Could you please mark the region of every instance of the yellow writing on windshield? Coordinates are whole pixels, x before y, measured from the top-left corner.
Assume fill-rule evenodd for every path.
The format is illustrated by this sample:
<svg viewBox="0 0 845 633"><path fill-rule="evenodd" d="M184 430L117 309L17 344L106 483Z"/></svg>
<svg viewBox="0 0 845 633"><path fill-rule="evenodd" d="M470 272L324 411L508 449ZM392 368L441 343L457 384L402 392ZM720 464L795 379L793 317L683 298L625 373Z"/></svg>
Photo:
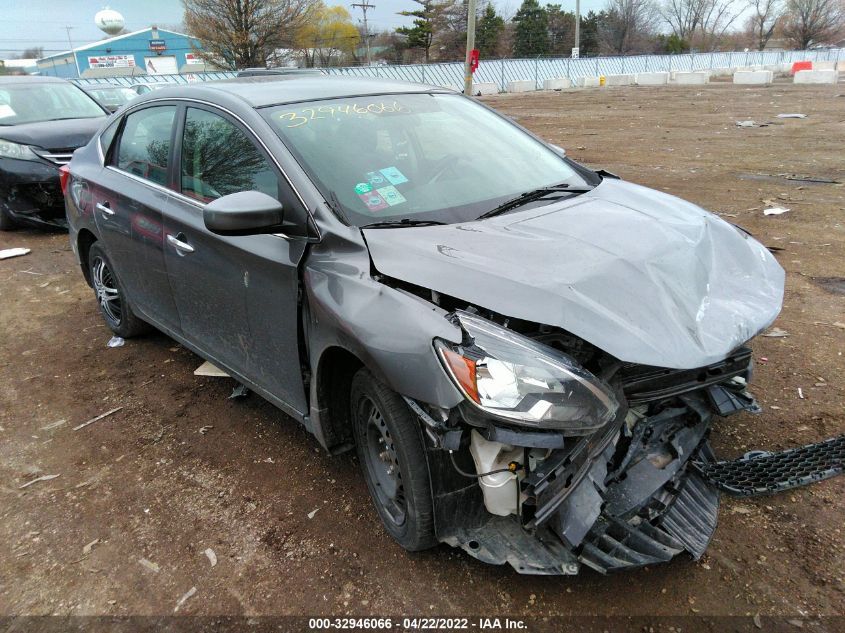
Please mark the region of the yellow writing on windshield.
<svg viewBox="0 0 845 633"><path fill-rule="evenodd" d="M304 107L298 110L281 112L275 115L280 121L287 120L286 128L294 128L306 125L314 120L325 119L339 119L351 116L373 115L403 113L410 113L411 109L395 101L391 102L379 102L326 105L314 107Z"/></svg>

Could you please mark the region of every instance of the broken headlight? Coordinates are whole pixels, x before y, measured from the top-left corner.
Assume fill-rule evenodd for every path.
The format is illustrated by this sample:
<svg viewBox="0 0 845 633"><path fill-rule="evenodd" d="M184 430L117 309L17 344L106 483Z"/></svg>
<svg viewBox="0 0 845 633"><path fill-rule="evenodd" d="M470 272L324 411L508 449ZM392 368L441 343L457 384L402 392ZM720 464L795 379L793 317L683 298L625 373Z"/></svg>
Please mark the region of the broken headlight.
<svg viewBox="0 0 845 633"><path fill-rule="evenodd" d="M448 373L471 405L491 416L510 423L542 429L565 431L577 435L588 434L600 428L615 417L619 404L608 386L564 353L536 342L488 320L462 311L457 311L455 315L463 329L472 340L469 344L455 345L436 339L435 347Z"/></svg>

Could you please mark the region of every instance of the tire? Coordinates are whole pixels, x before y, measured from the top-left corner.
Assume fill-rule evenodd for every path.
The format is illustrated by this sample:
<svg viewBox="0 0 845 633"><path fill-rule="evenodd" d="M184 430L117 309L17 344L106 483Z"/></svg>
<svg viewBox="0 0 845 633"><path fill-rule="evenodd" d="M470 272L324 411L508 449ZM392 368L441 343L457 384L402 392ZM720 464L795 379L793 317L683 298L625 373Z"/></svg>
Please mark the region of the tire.
<svg viewBox="0 0 845 633"><path fill-rule="evenodd" d="M99 242L95 242L90 249L88 259L88 267L91 281L101 314L108 326L114 334L123 338L130 338L145 333L150 330L150 326L135 315L127 299L122 285L114 272L114 268L105 250Z"/></svg>
<svg viewBox="0 0 845 633"><path fill-rule="evenodd" d="M18 225L17 224L8 213L5 208L5 203L0 202L0 230L5 231L10 231L16 229Z"/></svg>
<svg viewBox="0 0 845 633"><path fill-rule="evenodd" d="M358 371L353 378L351 388L350 409L357 454L361 465L361 469L375 507L388 533L407 551L420 551L436 545L430 480L419 426L405 402L394 392L377 380L366 368Z"/></svg>

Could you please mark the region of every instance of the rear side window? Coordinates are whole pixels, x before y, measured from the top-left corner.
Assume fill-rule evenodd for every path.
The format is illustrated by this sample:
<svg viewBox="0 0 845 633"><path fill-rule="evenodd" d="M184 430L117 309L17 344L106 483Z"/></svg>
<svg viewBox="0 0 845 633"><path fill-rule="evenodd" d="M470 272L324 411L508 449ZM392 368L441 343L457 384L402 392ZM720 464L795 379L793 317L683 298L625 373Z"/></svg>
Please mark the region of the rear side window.
<svg viewBox="0 0 845 633"><path fill-rule="evenodd" d="M99 141L103 155L106 156L108 152L118 128L119 128L119 121L114 121L104 130L100 136Z"/></svg>
<svg viewBox="0 0 845 633"><path fill-rule="evenodd" d="M263 192L275 198L279 198L279 184L277 174L263 154L243 131L222 116L198 108L187 108L181 159L181 189L183 194L205 203L232 193L253 190Z"/></svg>
<svg viewBox="0 0 845 633"><path fill-rule="evenodd" d="M163 186L168 186L168 168L173 124L175 119L176 105L150 107L133 113L126 118L117 149L115 163L117 167L127 172L146 179Z"/></svg>

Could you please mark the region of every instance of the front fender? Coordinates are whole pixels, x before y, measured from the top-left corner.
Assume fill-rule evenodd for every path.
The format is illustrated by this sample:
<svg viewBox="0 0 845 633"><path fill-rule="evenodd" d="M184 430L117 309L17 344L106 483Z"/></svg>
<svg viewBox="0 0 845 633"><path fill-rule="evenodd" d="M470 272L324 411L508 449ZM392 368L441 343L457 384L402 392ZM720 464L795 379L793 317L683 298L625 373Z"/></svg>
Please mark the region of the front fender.
<svg viewBox="0 0 845 633"><path fill-rule="evenodd" d="M312 376L316 376L320 358L327 349L337 347L347 350L394 391L419 401L446 408L453 408L462 400L462 396L445 373L435 353L432 342L437 337L456 342L461 340L461 330L445 318L446 312L421 298L378 282L371 276L369 257L364 244L334 236L313 247L303 270L303 285L307 296L306 331Z"/></svg>

